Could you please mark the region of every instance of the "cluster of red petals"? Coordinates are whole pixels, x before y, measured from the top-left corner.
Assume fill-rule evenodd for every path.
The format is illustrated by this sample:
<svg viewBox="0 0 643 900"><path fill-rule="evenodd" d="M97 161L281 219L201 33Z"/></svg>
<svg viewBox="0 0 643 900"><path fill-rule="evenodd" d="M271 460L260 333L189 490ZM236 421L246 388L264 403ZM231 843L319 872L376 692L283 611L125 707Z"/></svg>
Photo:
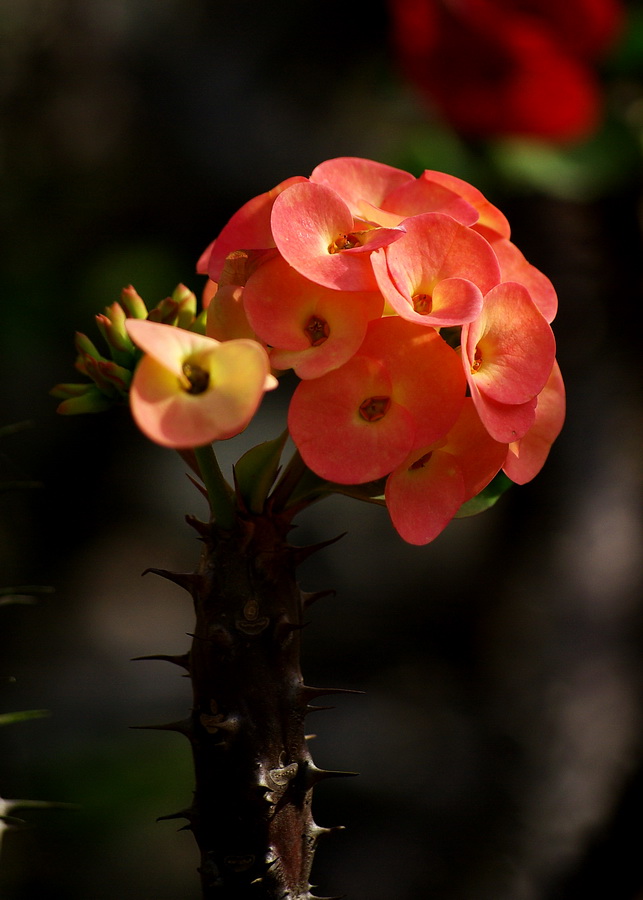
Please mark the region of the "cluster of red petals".
<svg viewBox="0 0 643 900"><path fill-rule="evenodd" d="M217 341L253 338L266 348L274 371L293 369L300 379L289 406L289 431L306 464L320 477L334 484L355 485L386 479L384 495L393 524L405 540L421 545L440 534L462 505L482 491L502 468L512 480L523 484L539 472L563 424L565 400L551 325L558 304L552 283L511 242L508 221L475 187L444 173L426 171L419 177L386 165L358 158L338 158L321 163L308 178L291 178L242 207L202 255L198 269L209 276L207 335Z"/></svg>
<svg viewBox="0 0 643 900"><path fill-rule="evenodd" d="M457 130L474 137L525 135L556 140L578 139L594 131L600 115L601 91L596 70L598 62L613 43L624 15L620 0L457 0L389 0L394 47L406 75Z"/></svg>

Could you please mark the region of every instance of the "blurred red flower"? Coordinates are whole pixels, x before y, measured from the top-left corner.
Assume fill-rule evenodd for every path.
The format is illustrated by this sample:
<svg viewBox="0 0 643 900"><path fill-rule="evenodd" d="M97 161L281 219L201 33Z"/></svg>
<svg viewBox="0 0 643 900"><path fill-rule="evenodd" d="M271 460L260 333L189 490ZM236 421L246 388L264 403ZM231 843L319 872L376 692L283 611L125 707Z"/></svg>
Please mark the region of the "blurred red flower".
<svg viewBox="0 0 643 900"><path fill-rule="evenodd" d="M599 124L601 112L601 92L596 65L616 39L623 19L623 8L619 0L389 0L393 41L403 72L451 125L464 134L473 137L527 135L552 140L575 140L590 134Z"/></svg>

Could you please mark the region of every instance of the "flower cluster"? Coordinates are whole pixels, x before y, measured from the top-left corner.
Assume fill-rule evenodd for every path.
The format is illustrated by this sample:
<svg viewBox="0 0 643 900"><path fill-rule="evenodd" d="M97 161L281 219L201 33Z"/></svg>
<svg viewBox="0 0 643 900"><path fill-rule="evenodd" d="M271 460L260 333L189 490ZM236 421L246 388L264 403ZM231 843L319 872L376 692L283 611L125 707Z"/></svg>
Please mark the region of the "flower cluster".
<svg viewBox="0 0 643 900"><path fill-rule="evenodd" d="M623 4L616 0L523 0L462 0L456 4L438 0L389 0L393 42L405 75L457 130L474 137L525 135L554 140L580 139L595 130L600 116L601 94L596 65L613 43L624 18Z"/></svg>
<svg viewBox="0 0 643 900"><path fill-rule="evenodd" d="M200 314L195 295L182 286L150 312L131 286L97 321L112 358L103 357L85 335L77 335L77 368L92 380L87 385L59 384L54 390L63 413L94 411L128 400L136 423L152 441L178 450L197 449L238 434L250 423L266 391L278 386L276 375L293 369L299 379L289 404L288 429L317 492L341 491L385 503L395 528L409 543L424 544L436 537L465 504L480 507L480 495L501 470L514 482L525 483L540 470L564 420L564 390L550 325L558 303L551 281L527 261L511 240L507 218L472 185L444 173L426 171L419 177L387 165L359 158L335 158L319 164L309 177L294 176L243 205L204 252L196 268L207 277ZM241 460L235 469L237 487L249 508L259 510L279 467L270 449Z"/></svg>
<svg viewBox="0 0 643 900"><path fill-rule="evenodd" d="M507 219L476 188L452 176L427 170L419 178L399 169L360 158L336 158L319 164L309 177L293 177L241 207L201 256L197 269L209 277L203 300L207 310L206 337L219 345L256 341L263 348L274 372L293 369L300 380L289 403L288 428L305 464L320 478L336 486L385 482L384 498L395 528L405 540L419 545L433 540L465 503L478 495L502 469L514 482L525 483L540 470L564 420L564 393L551 326L558 302L550 280L528 262L511 240ZM146 351L141 323L128 334ZM267 385L253 381L255 394ZM156 375L145 373L151 386Z"/></svg>

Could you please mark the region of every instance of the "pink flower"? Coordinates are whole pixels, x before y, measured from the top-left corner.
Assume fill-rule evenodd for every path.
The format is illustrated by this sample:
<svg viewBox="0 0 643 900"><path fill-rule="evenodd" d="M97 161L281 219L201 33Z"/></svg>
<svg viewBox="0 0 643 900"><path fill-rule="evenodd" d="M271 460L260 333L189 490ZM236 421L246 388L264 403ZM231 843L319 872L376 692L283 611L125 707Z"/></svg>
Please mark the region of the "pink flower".
<svg viewBox="0 0 643 900"><path fill-rule="evenodd" d="M278 256L260 266L247 282L243 296L244 309L250 326L265 344L270 346L271 363L277 369L293 368L301 379L316 378L348 361L362 344L369 321L381 317L385 300L379 292L345 292L331 289L306 279Z"/></svg>
<svg viewBox="0 0 643 900"><path fill-rule="evenodd" d="M416 449L392 472L387 481L385 495L388 510L396 530L408 543L425 544L431 541L447 526L462 504L482 491L500 469L506 456L507 445L496 441L490 436L481 421L470 398L466 398L457 421L446 437L430 445Z"/></svg>
<svg viewBox="0 0 643 900"><path fill-rule="evenodd" d="M501 278L496 256L487 241L471 229L462 225L449 216L437 213L425 213L405 220L403 224L405 232L400 240L374 255L373 265L379 287L390 306L402 317L421 324L436 326L452 326L470 322L478 317L482 309L483 297Z"/></svg>
<svg viewBox="0 0 643 900"><path fill-rule="evenodd" d="M137 425L152 440L161 445L178 449L194 447L229 438L243 431L254 415L265 392L277 386L276 380L271 374L267 354L259 344L250 340L233 340L222 342L172 326L136 319L128 319L126 325L129 336L144 353L135 371L130 391L130 406Z"/></svg>
<svg viewBox="0 0 643 900"><path fill-rule="evenodd" d="M555 359L555 340L550 327L535 305L525 287L515 282L503 282L495 287L485 296L482 314L473 322L462 327L462 359L473 400L482 421L492 437L500 442L511 443L523 437L534 422L536 399L547 381Z"/></svg>
<svg viewBox="0 0 643 900"><path fill-rule="evenodd" d="M301 382L295 391L290 405L288 422L291 435L307 465L322 478L344 484L364 483L387 475L417 446L429 443L445 435L455 422L464 401L465 381L457 355L434 330L396 317L387 317L370 323L365 339L357 354L341 367L318 378Z"/></svg>
<svg viewBox="0 0 643 900"><path fill-rule="evenodd" d="M349 207L337 192L323 184L310 182L294 185L279 195L273 206L271 224L275 244L285 260L308 279L331 289L350 291L376 291L377 286L370 262L370 253L400 238L404 232L397 227L387 228L354 218Z"/></svg>

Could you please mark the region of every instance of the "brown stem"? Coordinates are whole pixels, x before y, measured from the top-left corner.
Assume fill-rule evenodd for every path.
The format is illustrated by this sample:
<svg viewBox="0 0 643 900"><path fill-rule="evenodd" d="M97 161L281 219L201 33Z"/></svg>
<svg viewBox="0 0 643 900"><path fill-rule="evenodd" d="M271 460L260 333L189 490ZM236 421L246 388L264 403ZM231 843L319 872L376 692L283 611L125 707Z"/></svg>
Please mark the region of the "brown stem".
<svg viewBox="0 0 643 900"><path fill-rule="evenodd" d="M217 530L215 526L198 525L205 543L200 569L193 576L170 576L189 587L195 603L196 623L192 646L186 662L193 686L193 710L187 721L170 726L187 734L192 744L196 783L193 805L176 815L186 817L202 854L200 871L204 900L311 900L309 877L317 839L328 830L317 827L311 813L312 788L317 781L333 774L315 768L306 743L304 723L310 700L324 692L304 686L300 668L300 633L305 599L296 584L295 571L299 550L286 544L287 522L263 516L239 516L232 531Z"/></svg>

